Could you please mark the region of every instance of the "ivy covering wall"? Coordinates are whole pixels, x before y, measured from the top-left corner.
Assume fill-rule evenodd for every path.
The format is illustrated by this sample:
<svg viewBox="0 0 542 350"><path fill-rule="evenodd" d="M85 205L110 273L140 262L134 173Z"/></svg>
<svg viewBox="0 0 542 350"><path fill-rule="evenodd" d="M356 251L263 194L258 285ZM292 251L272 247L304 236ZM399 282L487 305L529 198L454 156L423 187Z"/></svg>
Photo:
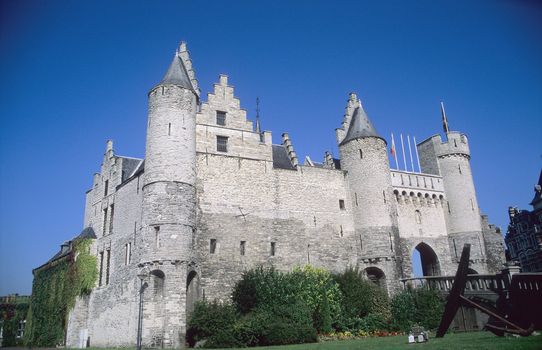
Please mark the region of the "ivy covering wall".
<svg viewBox="0 0 542 350"><path fill-rule="evenodd" d="M51 262L44 266L34 270L34 276L31 301L27 319L27 325L25 335L25 345L38 347L64 345L68 317L70 310L74 307L77 296L89 294L95 284L97 277L97 258L89 253L93 239L86 238L73 241L71 251L65 256Z"/></svg>
<svg viewBox="0 0 542 350"><path fill-rule="evenodd" d="M17 332L19 328L19 322L25 320L29 306L29 304L26 298L22 301L16 300L12 303L4 303L0 304L0 324L3 329L2 347L22 346L22 339L17 337Z"/></svg>

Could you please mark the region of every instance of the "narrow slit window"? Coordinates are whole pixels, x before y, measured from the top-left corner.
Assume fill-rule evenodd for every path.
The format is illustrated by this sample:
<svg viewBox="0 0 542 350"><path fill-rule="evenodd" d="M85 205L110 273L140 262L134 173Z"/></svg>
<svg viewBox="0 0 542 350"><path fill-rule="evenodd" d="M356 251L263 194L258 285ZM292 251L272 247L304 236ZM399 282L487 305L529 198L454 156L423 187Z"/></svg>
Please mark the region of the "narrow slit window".
<svg viewBox="0 0 542 350"><path fill-rule="evenodd" d="M226 112L220 111L216 111L216 124L218 125L225 126L226 124Z"/></svg>
<svg viewBox="0 0 542 350"><path fill-rule="evenodd" d="M356 192L355 194L355 203L357 207L358 205L358 197Z"/></svg>
<svg viewBox="0 0 542 350"><path fill-rule="evenodd" d="M107 285L109 284L110 274L110 265L111 251L109 248L106 252L106 277L105 284Z"/></svg>
<svg viewBox="0 0 542 350"><path fill-rule="evenodd" d="M104 208L106 209L103 209L103 235L105 236L107 233L107 222L108 212L108 208Z"/></svg>
<svg viewBox="0 0 542 350"><path fill-rule="evenodd" d="M360 159L363 159L363 152L360 148L359 151Z"/></svg>
<svg viewBox="0 0 542 350"><path fill-rule="evenodd" d="M342 199L340 199L339 202L339 206L340 210L345 210L345 201Z"/></svg>
<svg viewBox="0 0 542 350"><path fill-rule="evenodd" d="M99 286L102 286L103 276L103 269L104 257L104 253L102 250L100 253L100 259L99 276Z"/></svg>
<svg viewBox="0 0 542 350"><path fill-rule="evenodd" d="M210 239L210 254L215 254L216 250L216 239Z"/></svg>
<svg viewBox="0 0 542 350"><path fill-rule="evenodd" d="M160 246L160 228L159 226L155 226L154 228L155 232L155 244L156 248L159 248Z"/></svg>
<svg viewBox="0 0 542 350"><path fill-rule="evenodd" d="M168 126L168 136L172 135L171 134L171 123L169 123Z"/></svg>
<svg viewBox="0 0 542 350"><path fill-rule="evenodd" d="M107 196L108 194L109 180L105 180L104 187L104 196Z"/></svg>
<svg viewBox="0 0 542 350"><path fill-rule="evenodd" d="M245 254L246 241L240 241L240 255L244 256Z"/></svg>
<svg viewBox="0 0 542 350"><path fill-rule="evenodd" d="M276 250L276 242L271 242L270 247L270 254L271 256L275 256Z"/></svg>
<svg viewBox="0 0 542 350"><path fill-rule="evenodd" d="M114 206L113 203L110 207L110 211L109 228L109 234L113 233L113 228L114 210Z"/></svg>
<svg viewBox="0 0 542 350"><path fill-rule="evenodd" d="M130 241L128 244L128 254L127 263L129 264L131 263L132 249L132 244Z"/></svg>

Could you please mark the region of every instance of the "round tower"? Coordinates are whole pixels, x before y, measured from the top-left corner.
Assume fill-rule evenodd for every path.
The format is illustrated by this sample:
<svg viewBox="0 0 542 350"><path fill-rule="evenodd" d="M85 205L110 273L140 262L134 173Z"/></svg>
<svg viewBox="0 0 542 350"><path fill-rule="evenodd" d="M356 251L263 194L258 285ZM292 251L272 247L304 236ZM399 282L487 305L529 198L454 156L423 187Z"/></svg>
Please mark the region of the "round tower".
<svg viewBox="0 0 542 350"><path fill-rule="evenodd" d="M337 131L341 164L341 169L347 171L346 178L349 186L358 248L361 260L368 260L370 264L382 269L388 281L397 279L397 272L394 260L395 254L395 241L398 236L397 226L392 215L391 199L393 195L386 141L378 135L376 131L355 94L351 94L343 127Z"/></svg>
<svg viewBox="0 0 542 350"><path fill-rule="evenodd" d="M178 347L183 345L186 322L186 286L189 273L189 267L193 261L192 250L192 242L195 229L195 212L196 208L195 179L196 156L195 147L195 123L198 94L187 68L186 49L182 44L181 50L176 53L164 79L148 93L148 119L142 207L140 261L139 266L144 270L148 286L144 293L145 307L144 318L149 320L143 323L143 346L158 336L165 347Z"/></svg>
<svg viewBox="0 0 542 350"><path fill-rule="evenodd" d="M436 158L439 171L442 178L447 202L444 209L447 221L450 245L454 260L459 260L464 243L471 243L471 259L474 263L471 267L479 273L486 273L485 258L485 248L482 234L481 215L478 205L470 163L470 151L466 135L453 131L447 131L447 141L442 141L440 135L430 138Z"/></svg>

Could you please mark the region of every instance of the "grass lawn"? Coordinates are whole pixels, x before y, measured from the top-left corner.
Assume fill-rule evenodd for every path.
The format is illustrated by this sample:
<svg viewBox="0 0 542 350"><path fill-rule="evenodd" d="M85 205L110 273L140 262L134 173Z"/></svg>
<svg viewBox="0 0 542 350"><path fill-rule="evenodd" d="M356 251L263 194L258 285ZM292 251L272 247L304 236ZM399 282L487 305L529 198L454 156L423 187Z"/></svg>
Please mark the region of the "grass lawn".
<svg viewBox="0 0 542 350"><path fill-rule="evenodd" d="M405 349L414 350L418 349L425 350L434 350L438 349L447 350L499 350L503 349L510 350L542 350L542 335L523 337L516 337L510 336L502 337L498 337L489 332L473 332L469 333L448 334L443 338L430 338L428 343L408 344L406 336L381 337L369 338L358 340L332 341L322 343L304 344L283 346L263 347L254 348L252 349L287 350L351 350L355 349L372 350L398 350Z"/></svg>

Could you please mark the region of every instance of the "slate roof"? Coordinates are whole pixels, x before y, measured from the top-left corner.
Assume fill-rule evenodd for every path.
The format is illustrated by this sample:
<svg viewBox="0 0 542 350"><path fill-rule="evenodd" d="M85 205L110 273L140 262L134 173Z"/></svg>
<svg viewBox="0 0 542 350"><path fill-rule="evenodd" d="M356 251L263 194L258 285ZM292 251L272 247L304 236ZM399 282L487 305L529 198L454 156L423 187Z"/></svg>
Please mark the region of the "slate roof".
<svg viewBox="0 0 542 350"><path fill-rule="evenodd" d="M195 91L193 87L186 68L183 63L181 58L175 53L173 60L160 84L171 84L183 87L190 90Z"/></svg>
<svg viewBox="0 0 542 350"><path fill-rule="evenodd" d="M286 149L283 145L272 145L273 166L274 168L291 170L295 170L295 167L293 165Z"/></svg>
<svg viewBox="0 0 542 350"><path fill-rule="evenodd" d="M360 106L355 109L348 131L344 139L342 140L341 145L358 138L369 137L380 137L362 107Z"/></svg>
<svg viewBox="0 0 542 350"><path fill-rule="evenodd" d="M50 263L66 256L70 254L72 249L72 245L71 243L79 239L83 239L87 238L96 239L97 237L92 227L87 227L82 230L80 234L69 241L63 242L65 243L61 245L61 249L52 257L45 263L34 269L35 270L39 269L45 266Z"/></svg>

